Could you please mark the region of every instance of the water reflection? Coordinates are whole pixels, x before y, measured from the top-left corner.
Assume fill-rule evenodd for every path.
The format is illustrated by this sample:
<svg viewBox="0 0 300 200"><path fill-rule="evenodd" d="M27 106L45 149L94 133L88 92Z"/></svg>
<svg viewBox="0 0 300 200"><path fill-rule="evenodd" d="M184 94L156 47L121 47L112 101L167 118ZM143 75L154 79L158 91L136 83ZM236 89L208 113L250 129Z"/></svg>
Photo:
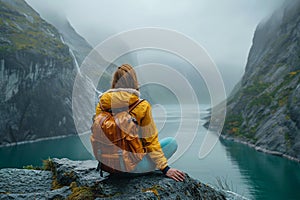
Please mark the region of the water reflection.
<svg viewBox="0 0 300 200"><path fill-rule="evenodd" d="M276 200L289 199L293 200L300 199L300 192L298 191L300 187L300 164L281 157L274 156L259 152L242 144L235 143L230 141L221 140L221 144L225 146L226 151L232 160L239 168L241 173L251 186L250 193L257 199L262 199L264 200L269 199Z"/></svg>

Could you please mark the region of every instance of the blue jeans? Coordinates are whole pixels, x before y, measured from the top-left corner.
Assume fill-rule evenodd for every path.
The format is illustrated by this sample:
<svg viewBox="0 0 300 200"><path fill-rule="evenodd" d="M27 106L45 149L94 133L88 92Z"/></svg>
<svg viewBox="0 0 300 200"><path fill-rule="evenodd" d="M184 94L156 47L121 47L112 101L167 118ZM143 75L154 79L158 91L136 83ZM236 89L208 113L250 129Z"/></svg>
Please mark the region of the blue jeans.
<svg viewBox="0 0 300 200"><path fill-rule="evenodd" d="M170 136L159 141L163 152L166 158L169 159L176 151L178 146L176 140ZM152 159L148 156L150 155L146 155L138 164L136 167L133 171L133 173L143 173L153 171L156 169L156 166Z"/></svg>

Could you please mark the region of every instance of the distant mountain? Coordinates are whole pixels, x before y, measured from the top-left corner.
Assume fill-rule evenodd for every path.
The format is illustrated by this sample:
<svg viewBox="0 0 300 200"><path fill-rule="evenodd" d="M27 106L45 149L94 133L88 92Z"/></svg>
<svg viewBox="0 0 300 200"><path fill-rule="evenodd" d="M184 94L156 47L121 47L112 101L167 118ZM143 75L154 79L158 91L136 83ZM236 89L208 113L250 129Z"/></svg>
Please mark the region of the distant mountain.
<svg viewBox="0 0 300 200"><path fill-rule="evenodd" d="M233 138L251 144L256 148L267 152L285 156L300 160L300 0L296 1L287 1L284 7L275 12L269 19L260 23L256 29L245 72L241 82L228 100L227 113L223 136L227 138Z"/></svg>
<svg viewBox="0 0 300 200"><path fill-rule="evenodd" d="M58 31L55 27L43 20L38 13L31 8L24 0L0 0L0 41L1 45L0 50L0 88L0 145L15 143L42 138L72 134L76 134L71 108L73 83L77 72L76 62L81 62L91 49L90 45L81 37L74 30L67 22L61 25L62 28Z"/></svg>

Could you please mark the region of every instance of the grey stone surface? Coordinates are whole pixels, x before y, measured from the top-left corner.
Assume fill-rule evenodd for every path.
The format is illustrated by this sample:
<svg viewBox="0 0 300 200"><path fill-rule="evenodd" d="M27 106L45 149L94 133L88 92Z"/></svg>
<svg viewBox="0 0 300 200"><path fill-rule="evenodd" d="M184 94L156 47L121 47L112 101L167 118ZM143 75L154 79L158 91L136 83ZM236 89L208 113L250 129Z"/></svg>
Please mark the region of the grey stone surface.
<svg viewBox="0 0 300 200"><path fill-rule="evenodd" d="M187 175L185 182L177 182L164 176L160 171L155 171L155 172L142 175L128 175L124 176L110 175L104 171L104 178L100 177L99 172L94 171L97 165L97 161L87 160L89 161L73 161L63 158L65 159L52 159L57 169L57 175L59 183L63 185L68 184L72 182L76 182L78 186L87 186L92 187L97 191L96 196L101 196L96 199L105 199L109 197L111 199L186 199L238 199L239 196L231 192L220 191L215 189L208 185L204 184L199 181L192 178ZM72 176L68 175L72 174Z"/></svg>
<svg viewBox="0 0 300 200"><path fill-rule="evenodd" d="M75 181L76 182L78 186L87 186L92 187L96 182L100 182L106 178L100 177L99 171L97 173L96 168L98 163L96 160L78 161L73 161L66 158L60 159L53 158L53 162L56 168L57 174L57 179L60 184L65 185L70 185L70 183ZM105 172L103 172L104 177L107 177L109 174Z"/></svg>
<svg viewBox="0 0 300 200"><path fill-rule="evenodd" d="M72 192L68 187L64 187L57 190L51 190L52 177L52 173L48 171L35 170L17 169L0 169L0 199L24 199L28 200L37 199L52 199L60 197L64 199Z"/></svg>
<svg viewBox="0 0 300 200"><path fill-rule="evenodd" d="M177 182L171 179L164 177L161 172L157 171L146 175L130 178L111 177L103 181L103 183L97 187L101 187L101 189L106 195L111 196L111 199L173 199L226 199L226 194L200 182L192 178L187 175L185 182ZM106 199L105 198L97 198L100 199Z"/></svg>
<svg viewBox="0 0 300 200"><path fill-rule="evenodd" d="M45 171L18 169L0 169L0 199L66 199L72 192L70 185L72 182L76 182L76 186L83 187L88 187L93 190L94 198L99 199L187 199L226 199L235 200L244 198L229 191L223 191L215 189L211 186L205 184L186 175L185 182L177 182L164 176L159 170L148 174L140 175L121 176L117 175L112 176L105 172L103 179L95 169L97 162L92 160L82 161L72 161L68 159L53 159L53 163L57 167L55 175L59 184L63 187L55 190L51 190L52 176L51 172Z"/></svg>
<svg viewBox="0 0 300 200"><path fill-rule="evenodd" d="M65 186L61 188L56 190L49 191L45 191L26 193L20 193L4 194L0 194L0 199L3 200L9 199L24 200L43 199L65 199L71 194L71 190L69 187Z"/></svg>
<svg viewBox="0 0 300 200"><path fill-rule="evenodd" d="M1 169L0 172L0 193L36 193L44 191L47 191L51 189L51 181L52 173L48 171L33 170L17 169Z"/></svg>

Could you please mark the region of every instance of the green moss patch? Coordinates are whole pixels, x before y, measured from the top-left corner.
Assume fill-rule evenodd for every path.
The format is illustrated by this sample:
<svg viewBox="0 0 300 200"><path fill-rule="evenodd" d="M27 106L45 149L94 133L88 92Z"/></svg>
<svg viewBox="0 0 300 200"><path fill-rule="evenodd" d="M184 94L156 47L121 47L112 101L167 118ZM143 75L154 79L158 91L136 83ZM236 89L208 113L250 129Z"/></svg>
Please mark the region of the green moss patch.
<svg viewBox="0 0 300 200"><path fill-rule="evenodd" d="M59 183L57 179L57 173L56 168L53 162L49 157L47 160L43 160L43 169L49 171L53 172L52 173L52 185L51 189L53 190L58 189L64 187L60 184Z"/></svg>
<svg viewBox="0 0 300 200"><path fill-rule="evenodd" d="M77 182L72 182L70 186L70 187L72 191L71 195L66 199L69 200L91 200L95 199L94 197L94 193L92 188L88 187L78 187L76 183Z"/></svg>
<svg viewBox="0 0 300 200"><path fill-rule="evenodd" d="M255 84L253 84L247 87L243 88L242 92L243 92L244 95L248 95L253 96L257 95L261 93L267 88L271 85L268 83L264 83L260 81L255 81L254 80Z"/></svg>
<svg viewBox="0 0 300 200"><path fill-rule="evenodd" d="M10 42L1 43L0 53L5 52L24 51L24 50L38 53L42 55L54 58L61 60L69 56L68 47L61 42L59 34L55 28L39 17L37 13L33 10L19 2L19 6L20 10L16 10L16 8L5 2L0 2L0 28L1 36ZM26 11L22 12L22 8ZM23 13L27 13L26 17ZM31 18L32 20L27 19Z"/></svg>

